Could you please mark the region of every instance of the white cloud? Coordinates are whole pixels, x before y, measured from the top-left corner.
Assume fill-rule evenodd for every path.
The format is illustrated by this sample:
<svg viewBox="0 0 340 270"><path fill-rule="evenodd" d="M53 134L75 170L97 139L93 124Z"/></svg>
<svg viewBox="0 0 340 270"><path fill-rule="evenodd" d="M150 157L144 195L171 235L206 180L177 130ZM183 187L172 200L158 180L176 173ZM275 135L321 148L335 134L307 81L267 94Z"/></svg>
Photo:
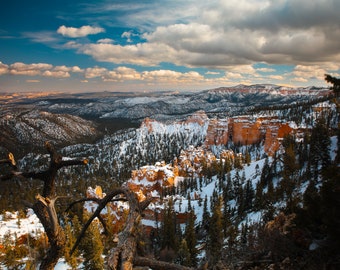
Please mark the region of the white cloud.
<svg viewBox="0 0 340 270"><path fill-rule="evenodd" d="M243 77L240 73L228 72L226 72L225 76L227 77L225 78L232 79L242 79Z"/></svg>
<svg viewBox="0 0 340 270"><path fill-rule="evenodd" d="M120 36L123 38L126 38L127 40L127 42L131 43L132 41L131 36L133 36L133 35L132 31L125 31L127 32L122 32L124 33Z"/></svg>
<svg viewBox="0 0 340 270"><path fill-rule="evenodd" d="M48 77L61 78L66 78L70 77L70 73L65 71L60 70L58 71L54 70L50 71L52 70L47 70L43 72L42 76Z"/></svg>
<svg viewBox="0 0 340 270"><path fill-rule="evenodd" d="M9 74L13 75L34 76L40 76L60 78L66 78L71 76L69 72L78 73L84 72L84 70L80 69L78 66L68 67L64 65L62 66L57 66L53 67L53 65L45 63L38 63L26 64L21 62L17 62L10 65L6 65L0 62L0 75Z"/></svg>
<svg viewBox="0 0 340 270"><path fill-rule="evenodd" d="M257 68L256 71L268 73L273 72L277 71L276 70L272 68Z"/></svg>
<svg viewBox="0 0 340 270"><path fill-rule="evenodd" d="M8 65L4 64L1 62L0 63L0 75L3 75L8 73L9 69Z"/></svg>
<svg viewBox="0 0 340 270"><path fill-rule="evenodd" d="M219 75L222 73L218 72L209 71L204 74L211 75Z"/></svg>
<svg viewBox="0 0 340 270"><path fill-rule="evenodd" d="M324 80L324 74L329 73L332 71L337 71L340 67L340 65L336 65L332 63L324 63L326 64L316 65L308 65L310 66L304 65L297 65L294 69L292 73L292 75L298 78L313 79Z"/></svg>
<svg viewBox="0 0 340 270"><path fill-rule="evenodd" d="M107 71L107 69L105 68L96 67L92 68L86 68L85 70L85 74L84 74L86 79L89 79L98 77L102 77Z"/></svg>
<svg viewBox="0 0 340 270"><path fill-rule="evenodd" d="M80 73L84 71L84 70L79 68L78 66L68 67L64 65L62 66L56 66L52 69L55 71L70 72L76 73Z"/></svg>
<svg viewBox="0 0 340 270"><path fill-rule="evenodd" d="M79 28L71 27L67 27L63 25L58 28L57 33L58 33L64 36L73 38L84 37L86 36L101 33L106 31L103 28L99 27L95 27L87 25Z"/></svg>
<svg viewBox="0 0 340 270"><path fill-rule="evenodd" d="M120 67L119 67L111 71L107 71L102 77L103 81L124 81L139 80L141 79L141 75L135 70L131 68L123 67L124 66Z"/></svg>
<svg viewBox="0 0 340 270"><path fill-rule="evenodd" d="M142 73L142 79L146 81L155 82L165 82L176 83L174 82L181 83L196 82L205 78L197 72L192 71L190 72L183 73L175 71L169 70L155 70L153 71L146 71Z"/></svg>
<svg viewBox="0 0 340 270"><path fill-rule="evenodd" d="M23 75L32 76L41 75L41 72L45 70L52 69L53 66L51 64L41 63L25 64L21 62L17 62L15 63L10 65L9 68L9 73L13 75Z"/></svg>
<svg viewBox="0 0 340 270"><path fill-rule="evenodd" d="M309 81L305 78L300 77L296 77L292 79L292 81L299 82L303 82L304 83Z"/></svg>
<svg viewBox="0 0 340 270"><path fill-rule="evenodd" d="M109 38L103 38L105 39L100 39L96 42L99 43L109 44L114 42L115 41Z"/></svg>

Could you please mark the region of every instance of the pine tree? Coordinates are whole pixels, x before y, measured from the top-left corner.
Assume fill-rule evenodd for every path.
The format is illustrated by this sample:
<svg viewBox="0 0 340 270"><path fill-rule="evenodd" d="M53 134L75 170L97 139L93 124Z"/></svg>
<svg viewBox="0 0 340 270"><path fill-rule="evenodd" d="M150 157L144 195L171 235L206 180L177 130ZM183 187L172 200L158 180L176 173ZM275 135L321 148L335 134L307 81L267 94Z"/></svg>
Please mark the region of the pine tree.
<svg viewBox="0 0 340 270"><path fill-rule="evenodd" d="M315 179L317 178L320 167L324 169L328 167L330 163L329 148L330 150L330 142L328 129L323 118L322 118L317 121L315 126L312 131L310 141L311 142L310 147L310 161L313 174Z"/></svg>
<svg viewBox="0 0 340 270"><path fill-rule="evenodd" d="M212 215L210 219L209 231L208 246L208 258L211 265L214 265L220 260L222 252L223 242L223 231L222 220L221 203L221 199L219 199L214 205L212 211Z"/></svg>
<svg viewBox="0 0 340 270"><path fill-rule="evenodd" d="M294 136L287 135L284 139L282 143L284 147L285 151L283 155L283 178L280 184L281 186L281 194L284 195L287 200L287 206L289 206L291 213L295 207L293 201L293 191L296 186L297 182L297 174L299 167L296 159L297 154Z"/></svg>
<svg viewBox="0 0 340 270"><path fill-rule="evenodd" d="M256 185L255 197L254 202L254 206L255 210L259 210L263 208L264 204L264 197L263 190L263 186L261 181L258 181Z"/></svg>
<svg viewBox="0 0 340 270"><path fill-rule="evenodd" d="M311 231L312 235L317 238L321 233L322 228L321 209L321 197L315 181L311 180L303 196L303 204L302 215L298 217L300 218L300 223L303 228L307 228Z"/></svg>
<svg viewBox="0 0 340 270"><path fill-rule="evenodd" d="M190 256L190 264L186 265L189 266L197 266L197 258L198 252L196 247L197 243L197 239L195 229L195 222L196 218L194 210L192 209L189 214L189 217L188 222L186 226L185 233L185 238L188 250L189 250Z"/></svg>
<svg viewBox="0 0 340 270"><path fill-rule="evenodd" d="M183 239L180 244L179 249L177 253L177 257L176 261L180 264L184 266L190 266L192 265L191 260L191 256L190 251L187 245L186 239Z"/></svg>
<svg viewBox="0 0 340 270"><path fill-rule="evenodd" d="M269 162L268 158L266 158L262 169L261 176L260 180L262 185L264 188L267 187L270 176L270 169Z"/></svg>
<svg viewBox="0 0 340 270"><path fill-rule="evenodd" d="M340 168L336 165L332 165L334 166L329 166L327 170L323 174L323 183L321 187L321 210L323 223L325 226L326 232L337 249L340 245L340 195L339 197L340 191Z"/></svg>
<svg viewBox="0 0 340 270"><path fill-rule="evenodd" d="M170 199L163 213L162 234L162 246L163 250L164 248L176 250L177 241L176 236L176 218L174 208L173 201L174 200Z"/></svg>
<svg viewBox="0 0 340 270"><path fill-rule="evenodd" d="M76 237L80 231L80 225L77 214L72 218L72 223L66 216L64 222L66 225L64 231L65 229L66 243L64 253L64 255L66 262L70 265L72 269L77 269L77 268L79 264L79 251L77 248L71 255L70 252L71 250L76 241Z"/></svg>
<svg viewBox="0 0 340 270"><path fill-rule="evenodd" d="M98 270L99 270L104 268L104 261L102 256L104 249L104 247L101 238L98 225L96 222L92 222L87 230L83 239L82 240L81 245L83 252L84 261L84 265L85 269Z"/></svg>
<svg viewBox="0 0 340 270"><path fill-rule="evenodd" d="M254 190L251 181L248 179L245 186L245 190L244 195L245 193L244 200L244 207L245 211L250 210L253 208Z"/></svg>
<svg viewBox="0 0 340 270"><path fill-rule="evenodd" d="M245 163L249 166L251 162L251 156L247 148L245 155Z"/></svg>
<svg viewBox="0 0 340 270"><path fill-rule="evenodd" d="M203 209L202 224L204 228L205 229L207 230L209 225L210 217L210 215L208 211L208 204L207 195L206 195L204 200Z"/></svg>

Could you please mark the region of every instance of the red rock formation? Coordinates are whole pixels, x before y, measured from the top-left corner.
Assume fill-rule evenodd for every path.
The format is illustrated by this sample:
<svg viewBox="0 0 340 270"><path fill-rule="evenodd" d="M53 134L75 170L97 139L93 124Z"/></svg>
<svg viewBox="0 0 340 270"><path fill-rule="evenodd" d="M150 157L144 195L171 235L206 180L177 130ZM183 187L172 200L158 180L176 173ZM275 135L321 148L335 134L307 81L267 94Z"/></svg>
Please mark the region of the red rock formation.
<svg viewBox="0 0 340 270"><path fill-rule="evenodd" d="M211 119L208 126L205 144L208 145L225 145L228 141L228 119Z"/></svg>
<svg viewBox="0 0 340 270"><path fill-rule="evenodd" d="M265 150L269 155L273 155L278 149L280 144L280 140L286 135L292 132L292 128L286 123L282 123L277 117L270 117L272 116L255 118L251 116L240 116L232 118L220 120L214 119L210 121L205 142L205 146L225 144L230 140L236 144L247 145L257 143L264 140Z"/></svg>

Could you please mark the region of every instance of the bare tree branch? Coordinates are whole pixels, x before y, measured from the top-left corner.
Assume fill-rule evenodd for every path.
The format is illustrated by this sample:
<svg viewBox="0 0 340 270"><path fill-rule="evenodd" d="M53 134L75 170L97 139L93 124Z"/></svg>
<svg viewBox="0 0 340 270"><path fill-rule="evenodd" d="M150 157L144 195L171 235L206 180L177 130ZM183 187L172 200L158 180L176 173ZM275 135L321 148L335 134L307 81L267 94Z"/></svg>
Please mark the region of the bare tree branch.
<svg viewBox="0 0 340 270"><path fill-rule="evenodd" d="M27 179L32 178L41 180L44 182L42 195L38 194L34 203L28 205L32 208L42 224L44 228L49 241L50 247L45 257L41 262L40 269L53 269L59 259L63 254L66 240L64 232L59 223L55 207L55 202L58 197L56 196L55 187L57 172L60 168L67 166L80 165L86 165L88 160L63 160L61 155L56 152L53 146L48 141L45 145L47 151L50 155L50 159L49 168L46 170L38 172L33 171L29 172L20 172L16 171L16 163L13 155L9 154L8 159L2 160L0 163L7 163L14 169L8 174L1 176L0 179L2 181L8 180L14 177L26 178Z"/></svg>
<svg viewBox="0 0 340 270"><path fill-rule="evenodd" d="M101 199L97 200L99 199L90 198L90 201L95 201L98 203L97 209L95 211L83 227L77 239L70 252L70 254L74 254L73 253L78 246L81 240L84 236L86 231L90 225L92 221L96 218L100 219L100 213L113 198L114 197L120 194L124 194L124 189L122 189L118 188L111 192ZM75 203L85 201L89 201L88 199L81 199L76 202L72 203L72 207ZM69 205L68 209L71 207Z"/></svg>

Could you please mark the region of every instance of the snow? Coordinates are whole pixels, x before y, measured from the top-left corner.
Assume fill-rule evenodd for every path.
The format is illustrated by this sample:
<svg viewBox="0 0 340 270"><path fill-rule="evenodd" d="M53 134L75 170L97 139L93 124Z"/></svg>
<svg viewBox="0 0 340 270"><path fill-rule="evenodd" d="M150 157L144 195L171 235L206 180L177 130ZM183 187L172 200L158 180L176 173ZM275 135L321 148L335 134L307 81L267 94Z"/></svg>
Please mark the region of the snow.
<svg viewBox="0 0 340 270"><path fill-rule="evenodd" d="M18 219L18 212L10 213L12 212L5 212L6 218L2 215L0 215L1 219L0 224L0 238L2 239L6 234L10 233L13 240L15 235L18 237L29 233L34 236L38 236L44 232L44 228L37 217L34 213L32 209L29 209L25 218Z"/></svg>
<svg viewBox="0 0 340 270"><path fill-rule="evenodd" d="M331 136L331 143L330 152L331 160L335 160L336 154L338 149L337 148L338 139L337 136L333 136L332 138Z"/></svg>
<svg viewBox="0 0 340 270"><path fill-rule="evenodd" d="M180 97L182 98L178 98L175 96L161 96L159 97L136 97L124 99L124 103L128 105L133 106L139 104L147 104L156 102L161 101L163 101L167 103L176 104L184 104L190 101L190 98L186 98Z"/></svg>

